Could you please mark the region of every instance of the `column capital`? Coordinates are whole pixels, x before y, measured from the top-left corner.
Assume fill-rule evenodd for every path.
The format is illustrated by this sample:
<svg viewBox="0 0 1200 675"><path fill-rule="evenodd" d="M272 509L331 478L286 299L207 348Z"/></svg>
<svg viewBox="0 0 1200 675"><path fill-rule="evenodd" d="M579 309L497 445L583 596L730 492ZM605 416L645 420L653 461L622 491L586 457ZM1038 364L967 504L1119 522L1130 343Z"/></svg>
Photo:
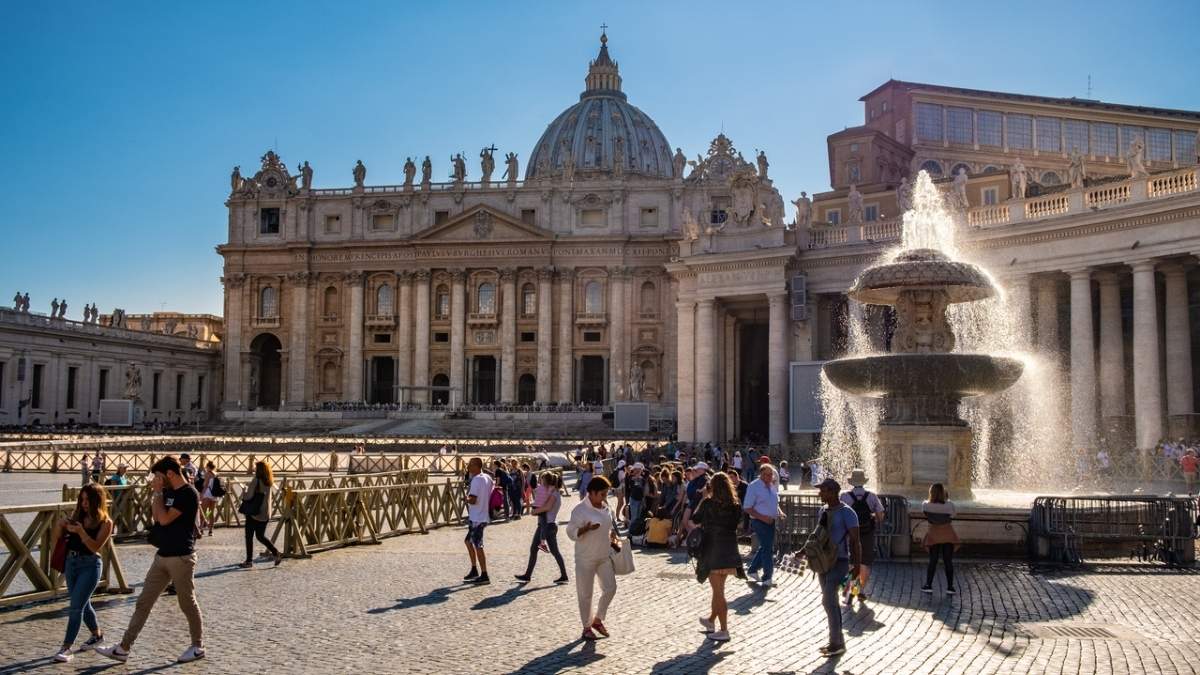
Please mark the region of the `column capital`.
<svg viewBox="0 0 1200 675"><path fill-rule="evenodd" d="M413 273L413 278L419 283L428 283L431 278L431 271L427 269L421 269L423 270L418 270Z"/></svg>
<svg viewBox="0 0 1200 675"><path fill-rule="evenodd" d="M241 273L234 273L232 274L226 275L221 278L222 283L228 288L234 289L241 288L245 283L247 281L248 275Z"/></svg>
<svg viewBox="0 0 1200 675"><path fill-rule="evenodd" d="M1158 265L1157 269L1165 275L1173 276L1186 274L1187 269L1182 261L1173 260L1162 263Z"/></svg>
<svg viewBox="0 0 1200 675"><path fill-rule="evenodd" d="M287 274L287 281L291 284L297 287L306 287L314 280L314 276L311 272L305 271L295 271Z"/></svg>
<svg viewBox="0 0 1200 675"><path fill-rule="evenodd" d="M501 268L499 271L499 278L502 283L514 283L516 276L516 269L509 267L507 268Z"/></svg>
<svg viewBox="0 0 1200 675"><path fill-rule="evenodd" d="M715 306L717 302L715 298L700 298L696 300L697 307L704 307L711 308Z"/></svg>
<svg viewBox="0 0 1200 675"><path fill-rule="evenodd" d="M402 285L410 282L412 278L412 273L410 270L402 269L400 270L396 270L395 272L397 283Z"/></svg>
<svg viewBox="0 0 1200 675"><path fill-rule="evenodd" d="M1085 280L1091 281L1092 275L1092 269L1089 267L1081 267L1079 268L1075 268L1064 270L1065 273L1069 276L1072 281Z"/></svg>
<svg viewBox="0 0 1200 675"><path fill-rule="evenodd" d="M343 274L343 279L349 286L362 286L365 281L365 272L361 270L352 270Z"/></svg>
<svg viewBox="0 0 1200 675"><path fill-rule="evenodd" d="M465 282L467 274L465 269L458 268L448 270L452 283L460 284Z"/></svg>
<svg viewBox="0 0 1200 675"><path fill-rule="evenodd" d="M619 278L623 279L631 276L631 268L624 266L611 266L606 269L612 278Z"/></svg>
<svg viewBox="0 0 1200 675"><path fill-rule="evenodd" d="M694 309L697 303L693 300L677 300L675 304L677 309L681 311Z"/></svg>
<svg viewBox="0 0 1200 675"><path fill-rule="evenodd" d="M554 274L560 281L569 282L573 280L576 275L576 272L574 268L564 268L560 267L554 269Z"/></svg>
<svg viewBox="0 0 1200 675"><path fill-rule="evenodd" d="M544 267L537 270L537 277L539 281L551 281L555 275L555 269L552 267Z"/></svg>
<svg viewBox="0 0 1200 675"><path fill-rule="evenodd" d="M1105 286L1115 285L1119 283L1120 279L1120 274L1117 272L1109 270L1098 270L1091 275L1100 285Z"/></svg>
<svg viewBox="0 0 1200 675"><path fill-rule="evenodd" d="M1152 273L1155 271L1158 263L1155 259L1150 258L1129 262L1132 269L1135 273L1148 271Z"/></svg>

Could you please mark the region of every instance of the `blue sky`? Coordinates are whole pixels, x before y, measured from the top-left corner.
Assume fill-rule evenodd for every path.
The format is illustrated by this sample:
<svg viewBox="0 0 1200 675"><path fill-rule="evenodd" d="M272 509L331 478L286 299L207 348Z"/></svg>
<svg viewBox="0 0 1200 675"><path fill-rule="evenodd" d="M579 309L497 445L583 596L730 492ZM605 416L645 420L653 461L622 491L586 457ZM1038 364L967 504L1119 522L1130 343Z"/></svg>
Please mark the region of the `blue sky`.
<svg viewBox="0 0 1200 675"><path fill-rule="evenodd" d="M29 291L34 310L47 311L51 297L68 297L74 319L87 301L135 312L165 310L222 313L221 261L213 249L226 237L228 174L235 163L252 175L263 152L273 147L291 167L308 159L318 187L347 186L357 158L368 166L368 183L400 183L405 156L433 156L435 177L447 174L450 154L492 145L525 159L548 122L577 99L603 21L630 100L655 119L670 143L695 157L722 127L744 154L763 147L771 159L771 175L787 197L828 188L825 136L863 121L858 97L890 78L1054 96L1086 96L1088 74L1093 76L1093 99L1200 110L1200 3L921 3L682 2L292 3L9 3L0 30L0 200L0 303L18 289Z"/></svg>

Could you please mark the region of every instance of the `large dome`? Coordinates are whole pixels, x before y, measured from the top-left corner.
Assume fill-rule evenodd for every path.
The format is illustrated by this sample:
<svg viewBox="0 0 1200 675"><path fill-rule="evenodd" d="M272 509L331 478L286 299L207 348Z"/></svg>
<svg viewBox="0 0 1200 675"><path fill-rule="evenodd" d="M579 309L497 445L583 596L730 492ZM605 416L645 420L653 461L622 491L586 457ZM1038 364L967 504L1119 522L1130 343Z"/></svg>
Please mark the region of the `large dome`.
<svg viewBox="0 0 1200 675"><path fill-rule="evenodd" d="M671 147L653 120L638 108L628 102L621 90L621 80L616 63L610 59L607 48L607 36L602 34L599 56L589 64L585 90L580 96L580 101L565 110L550 123L534 148L526 168L526 180L559 176L564 173L564 161L573 164L573 175L613 174L615 158L621 157L621 173L668 179L674 178Z"/></svg>

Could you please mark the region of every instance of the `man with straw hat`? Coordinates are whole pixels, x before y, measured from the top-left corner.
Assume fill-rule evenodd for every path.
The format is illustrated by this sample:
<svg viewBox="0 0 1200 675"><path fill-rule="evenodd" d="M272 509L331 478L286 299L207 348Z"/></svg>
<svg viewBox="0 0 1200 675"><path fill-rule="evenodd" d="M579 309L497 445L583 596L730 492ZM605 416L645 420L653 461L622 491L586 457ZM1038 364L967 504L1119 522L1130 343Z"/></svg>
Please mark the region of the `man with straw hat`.
<svg viewBox="0 0 1200 675"><path fill-rule="evenodd" d="M842 502L853 509L858 517L860 538L862 554L857 581L858 596L861 603L867 599L866 589L870 572L875 556L875 530L884 522L884 507L878 496L864 487L867 479L864 469L854 468L848 481L853 488L842 493L840 498ZM853 591L855 583L847 583L844 593L846 606L850 606L853 601Z"/></svg>

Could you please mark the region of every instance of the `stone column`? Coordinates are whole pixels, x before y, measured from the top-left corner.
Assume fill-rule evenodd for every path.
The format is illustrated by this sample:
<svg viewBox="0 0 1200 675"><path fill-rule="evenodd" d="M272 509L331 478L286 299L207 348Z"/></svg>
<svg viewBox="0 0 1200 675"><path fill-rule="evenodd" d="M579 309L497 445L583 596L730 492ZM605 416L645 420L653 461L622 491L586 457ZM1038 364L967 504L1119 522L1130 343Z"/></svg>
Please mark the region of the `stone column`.
<svg viewBox="0 0 1200 675"><path fill-rule="evenodd" d="M1100 393L1102 419L1126 415L1126 396L1123 329L1120 296L1119 276L1112 272L1100 272L1095 275L1099 283L1100 323L1099 389Z"/></svg>
<svg viewBox="0 0 1200 675"><path fill-rule="evenodd" d="M1018 348L1025 349L1031 345L1032 325L1033 320L1031 309L1031 277L1027 275L1019 275L1008 280L1008 296L1009 314L1014 326Z"/></svg>
<svg viewBox="0 0 1200 675"><path fill-rule="evenodd" d="M1164 432L1163 417L1155 277L1155 264L1153 260L1143 260L1133 263L1133 339L1134 403L1137 449L1150 450L1162 437Z"/></svg>
<svg viewBox="0 0 1200 675"><path fill-rule="evenodd" d="M537 336L538 348L536 378L536 401L543 404L553 402L552 385L552 315L553 311L552 290L553 270L549 268L538 269L537 310L538 323Z"/></svg>
<svg viewBox="0 0 1200 675"><path fill-rule="evenodd" d="M574 363L573 348L574 322L573 308L574 290L574 269L559 269L557 273L559 289L558 362L558 387L557 400L561 403L570 403L574 401L573 367Z"/></svg>
<svg viewBox="0 0 1200 675"><path fill-rule="evenodd" d="M309 329L308 309L310 273L306 271L291 273L288 278L292 288L293 300L292 314L289 320L290 345L288 386L285 397L292 406L299 408L307 401L306 388L306 376L310 365L308 357Z"/></svg>
<svg viewBox="0 0 1200 675"><path fill-rule="evenodd" d="M413 339L413 387L425 387L429 385L429 352L430 330L430 281L431 275L429 270L418 270L414 276L416 283L414 288L415 298L415 333ZM412 401L419 403L428 403L430 399L427 391L414 391Z"/></svg>
<svg viewBox="0 0 1200 675"><path fill-rule="evenodd" d="M397 325L397 384L401 387L407 387L412 385L412 350L413 314L411 297L412 281L412 274L405 270L397 271L397 304L398 308ZM404 389L398 389L397 402L407 402L412 400L411 391Z"/></svg>
<svg viewBox="0 0 1200 675"><path fill-rule="evenodd" d="M239 401L246 403L242 394L242 355L243 345L242 328L247 319L244 315L242 298L244 290L245 274L232 274L223 278L226 295L225 317L226 325L226 336L223 344L224 370L224 396L223 407L232 410L238 409ZM114 391L118 391L115 377L119 369L113 368L109 385Z"/></svg>
<svg viewBox="0 0 1200 675"><path fill-rule="evenodd" d="M626 270L620 267L609 268L609 294L608 309L610 354L609 363L609 403L627 400L627 370L625 366L625 299L624 294Z"/></svg>
<svg viewBox="0 0 1200 675"><path fill-rule="evenodd" d="M1090 456L1095 450L1097 424L1096 415L1096 382L1091 279L1091 273L1089 269L1070 270L1071 296L1071 342L1070 361L1072 449L1086 449Z"/></svg>
<svg viewBox="0 0 1200 675"><path fill-rule="evenodd" d="M787 340L790 333L790 323L788 313L788 294L784 291L769 295L768 376L768 421L769 443L773 445L786 443L788 432L788 375Z"/></svg>
<svg viewBox="0 0 1200 675"><path fill-rule="evenodd" d="M683 442L693 442L697 439L695 427L695 398L694 394L695 374L695 302L687 301L676 302L677 320L677 431L678 439Z"/></svg>
<svg viewBox="0 0 1200 675"><path fill-rule="evenodd" d="M1186 415L1194 412L1191 343L1186 270L1179 262L1161 266L1165 282L1165 356L1170 372L1166 385L1168 415Z"/></svg>
<svg viewBox="0 0 1200 675"><path fill-rule="evenodd" d="M716 392L716 357L714 352L715 340L715 299L700 299L697 304L695 332L695 442L707 442L715 440L716 404L715 398Z"/></svg>
<svg viewBox="0 0 1200 675"><path fill-rule="evenodd" d="M450 397L452 403L463 403L463 395L465 391L464 373L465 369L466 311L466 299L465 288L466 272L462 270L451 270L451 290L450 307L451 321L450 344L450 386L453 390Z"/></svg>
<svg viewBox="0 0 1200 675"><path fill-rule="evenodd" d="M350 307L349 332L344 397L350 401L360 401L364 399L363 390L363 364L362 360L364 309L364 288L365 274L361 271L352 271L345 274L344 278L350 289Z"/></svg>
<svg viewBox="0 0 1200 675"><path fill-rule="evenodd" d="M1055 366L1060 365L1059 361L1060 355L1058 333L1058 318L1057 279L1053 277L1041 279L1037 286L1037 348L1053 360Z"/></svg>
<svg viewBox="0 0 1200 675"><path fill-rule="evenodd" d="M500 399L502 403L512 403L516 401L516 383L515 379L516 353L516 318L517 300L515 286L515 270L509 268L500 270L502 311L501 322L501 395Z"/></svg>

